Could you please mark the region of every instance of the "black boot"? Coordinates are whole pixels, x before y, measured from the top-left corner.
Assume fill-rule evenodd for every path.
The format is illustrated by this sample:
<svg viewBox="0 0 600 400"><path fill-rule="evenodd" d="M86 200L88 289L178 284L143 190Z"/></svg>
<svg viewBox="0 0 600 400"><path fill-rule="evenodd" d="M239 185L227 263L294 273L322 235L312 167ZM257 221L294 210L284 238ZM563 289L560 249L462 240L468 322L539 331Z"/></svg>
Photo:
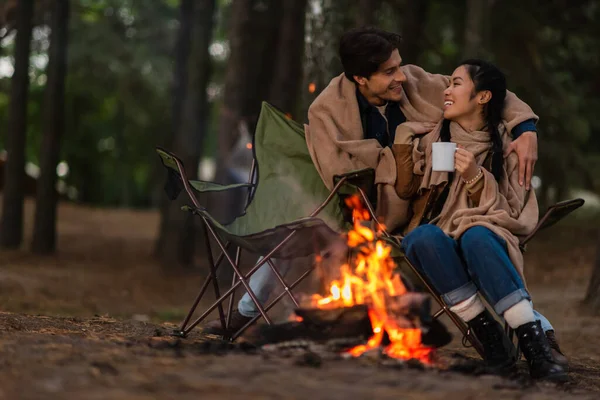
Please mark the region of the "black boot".
<svg viewBox="0 0 600 400"><path fill-rule="evenodd" d="M490 313L487 309L468 322L469 327L483 346L484 354L484 359L489 366L500 369L507 369L513 366L516 361L514 357L514 346L505 333L499 322Z"/></svg>
<svg viewBox="0 0 600 400"><path fill-rule="evenodd" d="M516 330L517 335L521 349L527 361L530 371L530 376L534 379L541 379L557 381L564 381L568 379L566 372L560 365L556 363L552 355L550 345L547 338L542 329L539 321L535 321L519 326Z"/></svg>

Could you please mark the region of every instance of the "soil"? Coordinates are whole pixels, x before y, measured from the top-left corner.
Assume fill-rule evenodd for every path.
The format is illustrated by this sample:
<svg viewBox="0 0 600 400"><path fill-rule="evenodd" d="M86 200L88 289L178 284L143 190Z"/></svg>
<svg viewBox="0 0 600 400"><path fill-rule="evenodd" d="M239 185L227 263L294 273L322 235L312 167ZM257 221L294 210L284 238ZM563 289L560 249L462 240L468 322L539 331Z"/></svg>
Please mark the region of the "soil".
<svg viewBox="0 0 600 400"><path fill-rule="evenodd" d="M152 259L152 252L159 221L156 211L107 210L61 203L59 214L59 254L47 257L34 256L27 249L31 233L27 229L24 249L0 253L0 398L41 399L156 399L160 398L205 399L393 399L480 399L600 399L600 318L581 305L595 258L598 241L598 216L590 216L585 210L536 237L526 253L526 273L536 308L554 324L561 347L570 360L569 382L561 385L529 381L523 360L516 375L506 378L487 374L472 350L463 348L456 330L453 343L438 352L441 368L416 364L388 365L368 357L361 359L345 359L314 354L259 351L240 345L207 344L197 329L187 338L181 339L169 335L185 314L203 277L202 268L197 271L164 270ZM28 201L26 205L26 227L31 227L34 206Z"/></svg>

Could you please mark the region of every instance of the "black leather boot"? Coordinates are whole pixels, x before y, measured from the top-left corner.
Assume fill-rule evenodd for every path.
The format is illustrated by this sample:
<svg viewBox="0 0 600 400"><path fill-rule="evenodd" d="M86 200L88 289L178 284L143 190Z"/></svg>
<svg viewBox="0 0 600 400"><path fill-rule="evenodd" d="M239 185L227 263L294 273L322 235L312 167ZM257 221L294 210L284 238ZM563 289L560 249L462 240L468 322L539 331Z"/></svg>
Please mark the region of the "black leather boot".
<svg viewBox="0 0 600 400"><path fill-rule="evenodd" d="M535 321L519 326L516 330L517 336L519 340L520 347L527 361L530 371L530 376L534 379L540 379L556 381L566 381L568 377L563 367L556 363L552 355L550 345L546 336L542 329L539 321Z"/></svg>
<svg viewBox="0 0 600 400"><path fill-rule="evenodd" d="M483 346L484 354L484 358L487 364L491 367L502 369L507 369L516 363L514 356L515 352L514 346L505 333L499 322L490 313L487 309L468 322L469 327Z"/></svg>

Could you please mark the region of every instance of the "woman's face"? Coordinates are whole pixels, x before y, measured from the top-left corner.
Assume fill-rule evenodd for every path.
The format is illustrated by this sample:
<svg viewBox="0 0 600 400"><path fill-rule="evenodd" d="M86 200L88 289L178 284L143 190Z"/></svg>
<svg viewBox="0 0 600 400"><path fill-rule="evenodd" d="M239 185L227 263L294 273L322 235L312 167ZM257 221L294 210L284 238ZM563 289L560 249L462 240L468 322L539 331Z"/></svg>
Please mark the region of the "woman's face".
<svg viewBox="0 0 600 400"><path fill-rule="evenodd" d="M462 119L473 117L480 112L480 106L477 101L474 90L474 84L469 75L465 66L459 66L452 74L449 87L444 92L444 111L443 115L445 119L456 121Z"/></svg>

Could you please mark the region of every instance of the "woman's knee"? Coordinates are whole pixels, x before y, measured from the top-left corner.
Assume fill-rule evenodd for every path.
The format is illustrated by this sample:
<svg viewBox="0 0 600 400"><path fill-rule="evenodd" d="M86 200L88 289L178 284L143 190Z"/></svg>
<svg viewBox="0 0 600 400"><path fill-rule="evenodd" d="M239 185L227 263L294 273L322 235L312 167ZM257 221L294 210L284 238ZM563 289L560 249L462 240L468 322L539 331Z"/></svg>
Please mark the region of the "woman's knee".
<svg viewBox="0 0 600 400"><path fill-rule="evenodd" d="M430 224L426 224L418 227L409 233L402 241L403 248L405 252L410 252L420 248L431 246L432 242L446 237L445 233L437 226Z"/></svg>
<svg viewBox="0 0 600 400"><path fill-rule="evenodd" d="M461 237L459 243L461 249L464 253L473 250L480 251L498 244L500 239L494 232L487 228L482 226L475 226L466 230Z"/></svg>

